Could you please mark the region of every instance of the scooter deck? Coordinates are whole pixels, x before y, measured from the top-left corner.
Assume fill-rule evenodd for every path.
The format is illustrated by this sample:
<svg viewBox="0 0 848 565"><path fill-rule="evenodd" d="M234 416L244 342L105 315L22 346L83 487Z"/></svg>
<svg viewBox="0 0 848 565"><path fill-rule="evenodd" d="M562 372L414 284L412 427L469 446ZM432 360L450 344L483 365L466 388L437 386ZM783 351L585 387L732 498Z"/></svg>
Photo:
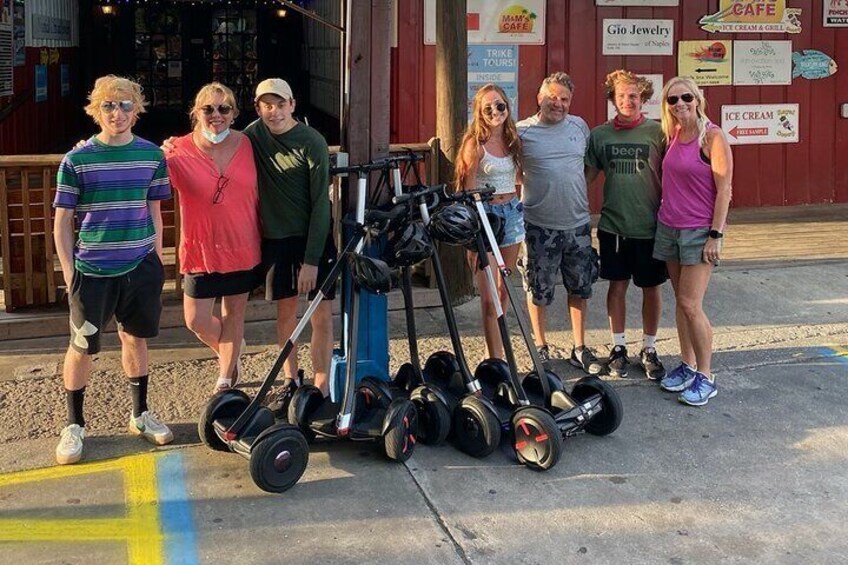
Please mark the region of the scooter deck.
<svg viewBox="0 0 848 565"><path fill-rule="evenodd" d="M383 422L387 411L381 408L361 410L351 428L350 437L355 440L377 439L382 437ZM318 407L310 419L310 428L321 436L333 438L338 436L336 424L341 405L325 397L324 402Z"/></svg>

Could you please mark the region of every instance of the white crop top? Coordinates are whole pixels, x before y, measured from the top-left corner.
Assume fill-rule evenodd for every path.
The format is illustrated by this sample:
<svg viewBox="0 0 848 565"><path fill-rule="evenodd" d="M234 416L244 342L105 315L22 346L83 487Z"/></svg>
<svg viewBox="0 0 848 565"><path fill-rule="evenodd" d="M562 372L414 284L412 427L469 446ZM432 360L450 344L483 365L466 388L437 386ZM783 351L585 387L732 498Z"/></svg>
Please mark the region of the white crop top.
<svg viewBox="0 0 848 565"><path fill-rule="evenodd" d="M483 146L484 154L479 165L476 176L477 188L482 188L488 184L496 188L495 195L515 193L516 170L514 161L512 156L499 157L491 155Z"/></svg>

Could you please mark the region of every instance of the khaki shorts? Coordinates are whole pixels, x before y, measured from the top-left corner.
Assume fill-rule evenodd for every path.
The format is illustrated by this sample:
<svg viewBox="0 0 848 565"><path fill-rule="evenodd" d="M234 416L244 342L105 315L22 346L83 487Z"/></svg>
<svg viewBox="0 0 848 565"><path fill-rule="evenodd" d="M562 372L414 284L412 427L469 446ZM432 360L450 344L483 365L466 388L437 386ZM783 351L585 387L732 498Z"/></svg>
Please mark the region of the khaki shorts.
<svg viewBox="0 0 848 565"><path fill-rule="evenodd" d="M705 244L709 236L710 227L689 229L679 229L671 228L658 221L653 254L654 258L663 261L673 261L685 265L696 265L703 262L703 252Z"/></svg>

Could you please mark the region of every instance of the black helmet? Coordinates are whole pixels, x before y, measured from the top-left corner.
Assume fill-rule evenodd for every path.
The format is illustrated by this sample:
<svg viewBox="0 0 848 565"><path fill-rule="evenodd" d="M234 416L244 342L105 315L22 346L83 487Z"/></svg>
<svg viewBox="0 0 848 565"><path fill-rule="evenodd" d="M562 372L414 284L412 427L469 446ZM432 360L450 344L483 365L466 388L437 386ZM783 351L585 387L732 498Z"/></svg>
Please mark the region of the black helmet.
<svg viewBox="0 0 848 565"><path fill-rule="evenodd" d="M383 294L387 293L391 290L392 282L391 270L384 261L363 255L352 253L349 256L349 262L353 279L359 287L375 294Z"/></svg>
<svg viewBox="0 0 848 565"><path fill-rule="evenodd" d="M385 255L386 262L395 267L402 267L411 266L430 257L433 252L432 240L422 224L415 222L407 225L403 228L395 231L389 239Z"/></svg>
<svg viewBox="0 0 848 565"><path fill-rule="evenodd" d="M486 214L493 232L495 239L499 246L503 241L505 233L505 223L503 218L491 212L487 212ZM480 230L485 245L485 249L490 252L492 251L488 239L485 234L483 226L481 225ZM477 251L476 242L476 237L475 240L470 242L466 247L472 251Z"/></svg>
<svg viewBox="0 0 848 565"><path fill-rule="evenodd" d="M466 245L474 241L480 226L476 211L466 205L455 203L446 206L433 213L429 227L431 233L433 237L446 243L457 245Z"/></svg>

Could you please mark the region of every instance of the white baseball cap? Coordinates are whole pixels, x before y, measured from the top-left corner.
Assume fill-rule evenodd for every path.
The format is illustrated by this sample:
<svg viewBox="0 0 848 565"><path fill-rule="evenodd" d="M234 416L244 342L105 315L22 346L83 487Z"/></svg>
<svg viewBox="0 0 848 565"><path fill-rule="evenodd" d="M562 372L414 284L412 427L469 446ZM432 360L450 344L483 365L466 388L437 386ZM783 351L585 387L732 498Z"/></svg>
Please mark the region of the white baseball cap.
<svg viewBox="0 0 848 565"><path fill-rule="evenodd" d="M270 78L264 80L258 84L256 88L254 102L258 101L260 97L266 94L273 94L278 96L287 100L293 99L293 95L292 90L288 83L284 80L279 78Z"/></svg>

